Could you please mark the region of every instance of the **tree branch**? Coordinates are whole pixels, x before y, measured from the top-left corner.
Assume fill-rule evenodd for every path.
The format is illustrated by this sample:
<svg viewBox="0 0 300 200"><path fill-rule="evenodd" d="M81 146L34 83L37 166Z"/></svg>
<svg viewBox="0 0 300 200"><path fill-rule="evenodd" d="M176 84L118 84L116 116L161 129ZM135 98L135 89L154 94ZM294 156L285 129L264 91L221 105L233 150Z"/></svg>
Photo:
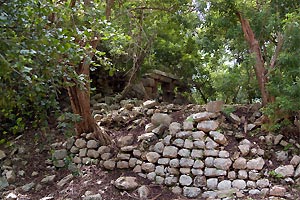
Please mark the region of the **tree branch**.
<svg viewBox="0 0 300 200"><path fill-rule="evenodd" d="M276 61L282 48L283 44L284 41L283 36L280 32L278 32L277 39L277 45L275 49L274 55L272 56L270 64L270 68L273 69L275 67Z"/></svg>

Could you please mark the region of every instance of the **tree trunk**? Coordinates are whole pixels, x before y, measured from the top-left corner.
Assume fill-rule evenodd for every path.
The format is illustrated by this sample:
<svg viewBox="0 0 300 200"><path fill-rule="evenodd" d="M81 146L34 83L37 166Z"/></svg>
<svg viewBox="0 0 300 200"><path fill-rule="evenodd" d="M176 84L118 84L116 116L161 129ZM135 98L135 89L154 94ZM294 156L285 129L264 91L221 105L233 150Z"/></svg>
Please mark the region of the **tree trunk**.
<svg viewBox="0 0 300 200"><path fill-rule="evenodd" d="M93 132L96 139L98 139L101 145L106 145L111 143L111 139L109 138L108 134L101 130L94 120L91 114L90 107L90 71L89 67L90 65L90 61L94 54L90 51L87 56L83 59L79 66L76 69L76 73L79 75L84 75L85 81L84 86L77 84L76 80L72 80L73 86L68 87L68 93L70 98L72 110L73 110L74 114L78 114L82 117L81 121L75 124L76 130L78 136L84 133L88 133ZM100 40L96 37L91 43L92 48L95 49Z"/></svg>
<svg viewBox="0 0 300 200"><path fill-rule="evenodd" d="M267 90L266 85L268 81L267 76L267 71L264 64L264 60L262 56L260 47L258 42L249 24L248 20L244 19L239 12L235 12L238 17L241 24L244 35L245 38L250 48L250 52L254 54L255 56L255 67L254 65L257 80L258 82L262 98L262 104L265 105L269 102L270 98L269 94Z"/></svg>

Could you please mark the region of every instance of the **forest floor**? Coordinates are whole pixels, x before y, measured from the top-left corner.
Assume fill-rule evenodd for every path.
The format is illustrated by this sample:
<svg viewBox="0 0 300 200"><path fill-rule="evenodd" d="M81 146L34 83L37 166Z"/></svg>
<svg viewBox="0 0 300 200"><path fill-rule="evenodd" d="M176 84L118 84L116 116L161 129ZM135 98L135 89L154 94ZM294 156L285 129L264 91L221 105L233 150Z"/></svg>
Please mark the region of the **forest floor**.
<svg viewBox="0 0 300 200"><path fill-rule="evenodd" d="M79 170L78 174L75 173L71 183L60 188L56 183L71 173L70 169L66 168L56 168L49 164L49 158L51 158L51 153L52 145L56 143L62 143L66 141L66 136L53 127L51 130L45 134L37 131L30 131L20 136L14 138L10 138L9 146L0 145L0 149L5 151L9 158L3 161L1 165L5 164L12 166L17 175L15 183L11 184L0 192L0 198L6 199L9 194L15 194L19 200L56 199L54 200L72 199L76 200L83 199L84 195L87 195L87 191L93 194L100 193L103 200L125 200L140 199L137 190L128 192L117 189L113 183L120 175L127 176L133 176L137 178L137 182L141 185L147 185L150 191L148 199L155 200L187 199L186 197L172 193L167 187L153 183L147 179L143 178L129 170L116 169L112 171L106 171L94 165L88 166L82 166ZM125 127L118 127L115 129L110 129L110 135L115 140L124 135L133 134L137 136L144 133L144 127L136 127L129 130ZM275 154L275 152L284 149L279 146L274 146L271 152L268 156L270 162L266 163L267 167L271 170L278 166ZM55 175L54 179L41 185L37 184L28 192L23 192L22 187L30 183L40 183L45 176ZM171 114L174 121L182 122L190 113L182 109ZM264 146L263 142L258 139L260 135L266 135L266 132L262 132L258 135L247 135L246 139ZM233 150L238 144L233 136L228 136L229 144L225 149L229 151ZM240 109L237 109L235 113L238 115L244 112L244 106ZM300 189L295 187L292 191L297 193L300 199ZM292 139L299 141L297 135ZM146 117L145 120L146 124L150 119ZM240 199L248 199L246 196ZM267 164L272 162L272 166ZM287 160L285 164L289 164Z"/></svg>

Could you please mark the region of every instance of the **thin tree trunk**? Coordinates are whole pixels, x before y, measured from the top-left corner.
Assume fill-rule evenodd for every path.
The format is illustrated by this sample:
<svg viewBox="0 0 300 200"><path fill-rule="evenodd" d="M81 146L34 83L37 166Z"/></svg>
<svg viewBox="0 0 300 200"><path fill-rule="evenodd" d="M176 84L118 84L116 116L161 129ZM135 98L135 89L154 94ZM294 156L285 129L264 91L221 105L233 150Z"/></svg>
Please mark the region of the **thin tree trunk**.
<svg viewBox="0 0 300 200"><path fill-rule="evenodd" d="M267 76L267 71L264 65L264 61L259 44L249 24L248 20L244 19L241 14L242 13L236 12L236 14L238 17L241 24L245 39L246 39L250 48L250 52L254 54L255 56L255 67L254 65L257 80L258 82L262 98L262 104L265 105L269 102L270 98L269 94L267 90L266 85L268 81Z"/></svg>
<svg viewBox="0 0 300 200"><path fill-rule="evenodd" d="M77 67L76 72L79 75L83 75L85 78L85 82L83 86L76 84L76 80L72 80L73 83L75 83L74 85L68 88L68 93L70 98L72 110L73 110L74 114L78 114L82 117L81 121L75 124L76 130L78 136L84 133L88 133L93 132L95 138L99 140L102 145L106 145L111 143L111 140L107 133L100 129L100 128L96 123L91 114L90 103L90 71L89 67L90 65L90 61L95 53L89 52L87 56L83 59L79 66ZM92 48L95 49L100 40L96 37L91 43Z"/></svg>

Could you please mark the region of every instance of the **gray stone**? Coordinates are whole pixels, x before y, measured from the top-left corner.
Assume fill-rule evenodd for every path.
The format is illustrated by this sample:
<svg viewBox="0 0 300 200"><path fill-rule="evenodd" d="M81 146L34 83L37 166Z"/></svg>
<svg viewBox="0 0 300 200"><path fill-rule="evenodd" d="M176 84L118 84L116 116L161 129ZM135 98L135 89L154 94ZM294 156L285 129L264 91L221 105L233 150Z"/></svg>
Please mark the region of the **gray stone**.
<svg viewBox="0 0 300 200"><path fill-rule="evenodd" d="M175 194L182 194L182 188L178 186L174 186L173 188L172 186L172 192Z"/></svg>
<svg viewBox="0 0 300 200"><path fill-rule="evenodd" d="M206 137L206 149L211 149L211 150L215 149L220 145L213 140L208 137L207 139Z"/></svg>
<svg viewBox="0 0 300 200"><path fill-rule="evenodd" d="M134 151L133 149L133 156L139 158L141 157L142 153L140 150L135 149Z"/></svg>
<svg viewBox="0 0 300 200"><path fill-rule="evenodd" d="M79 152L79 157L85 157L87 153L87 148L82 148L84 149L80 149Z"/></svg>
<svg viewBox="0 0 300 200"><path fill-rule="evenodd" d="M248 154L250 150L250 145L246 144L242 144L244 145L239 145L238 147L240 151L242 153L242 157L243 156L249 155Z"/></svg>
<svg viewBox="0 0 300 200"><path fill-rule="evenodd" d="M81 139L77 139L75 142L75 146L79 148L79 149L83 148L87 148L86 147L87 144L85 140L80 138Z"/></svg>
<svg viewBox="0 0 300 200"><path fill-rule="evenodd" d="M249 171L249 179L255 181L259 179L260 179L261 175L261 174L256 171L256 170L253 170Z"/></svg>
<svg viewBox="0 0 300 200"><path fill-rule="evenodd" d="M170 135L166 135L168 136L164 137L163 141L164 145L170 145L171 143L172 136Z"/></svg>
<svg viewBox="0 0 300 200"><path fill-rule="evenodd" d="M204 162L203 164L202 160L195 160L193 167L194 168L199 169L197 168L202 169L204 168Z"/></svg>
<svg viewBox="0 0 300 200"><path fill-rule="evenodd" d="M148 173L156 171L155 170L155 164L151 163L143 163L141 166L143 171L147 172Z"/></svg>
<svg viewBox="0 0 300 200"><path fill-rule="evenodd" d="M98 149L99 154L101 155L105 153L110 153L110 149L111 151L110 147L106 146L100 146Z"/></svg>
<svg viewBox="0 0 300 200"><path fill-rule="evenodd" d="M233 164L233 168L236 169L246 169L247 165L247 160L245 158L241 157L240 157L236 159Z"/></svg>
<svg viewBox="0 0 300 200"><path fill-rule="evenodd" d="M261 188L265 188L270 186L270 183L268 179L260 179L256 181L256 183L257 187Z"/></svg>
<svg viewBox="0 0 300 200"><path fill-rule="evenodd" d="M31 183L25 184L25 185L21 187L24 192L27 192L31 190L35 185L35 183L33 182L29 182Z"/></svg>
<svg viewBox="0 0 300 200"><path fill-rule="evenodd" d="M250 190L249 191L249 195L260 195L261 193L261 191L257 189L252 189Z"/></svg>
<svg viewBox="0 0 300 200"><path fill-rule="evenodd" d="M229 180L224 180L219 183L218 184L217 189L220 190L227 190L231 189L232 185L231 181Z"/></svg>
<svg viewBox="0 0 300 200"><path fill-rule="evenodd" d="M223 150L219 152L219 157L222 158L229 158L230 155L228 151Z"/></svg>
<svg viewBox="0 0 300 200"><path fill-rule="evenodd" d="M170 123L171 123L172 119L168 114L162 113L154 113L152 117L151 118L151 123L157 126L162 125L167 126L165 127L169 127Z"/></svg>
<svg viewBox="0 0 300 200"><path fill-rule="evenodd" d="M154 133L159 136L160 136L164 133L167 128L167 127L161 124L162 125L160 125L152 130L152 133Z"/></svg>
<svg viewBox="0 0 300 200"><path fill-rule="evenodd" d="M142 200L147 200L150 193L150 191L148 187L144 185L138 188L139 199Z"/></svg>
<svg viewBox="0 0 300 200"><path fill-rule="evenodd" d="M204 162L205 162L205 166L208 167L213 167L214 165L214 158L212 157L207 157Z"/></svg>
<svg viewBox="0 0 300 200"><path fill-rule="evenodd" d="M165 170L164 166L160 165L158 165L157 167L156 165L155 172L157 176L161 176L164 177L165 175Z"/></svg>
<svg viewBox="0 0 300 200"><path fill-rule="evenodd" d="M193 141L188 139L186 139L184 143L184 148L191 149L193 148Z"/></svg>
<svg viewBox="0 0 300 200"><path fill-rule="evenodd" d="M295 179L296 178L300 177L300 164L299 164L296 169L294 175Z"/></svg>
<svg viewBox="0 0 300 200"><path fill-rule="evenodd" d="M194 141L194 148L200 149L204 149L205 147L205 142L203 141Z"/></svg>
<svg viewBox="0 0 300 200"><path fill-rule="evenodd" d="M67 150L66 149L63 149L59 150L55 150L52 156L53 160L61 160L67 157Z"/></svg>
<svg viewBox="0 0 300 200"><path fill-rule="evenodd" d="M257 186L256 182L252 181L247 181L247 187L250 188L256 188Z"/></svg>
<svg viewBox="0 0 300 200"><path fill-rule="evenodd" d="M232 165L232 161L228 158L216 158L214 161L214 165L217 169L228 170L229 170L230 166Z"/></svg>
<svg viewBox="0 0 300 200"><path fill-rule="evenodd" d="M69 182L73 179L73 176L74 175L70 174L66 176L60 180L57 184L58 187L60 188L67 184Z"/></svg>
<svg viewBox="0 0 300 200"><path fill-rule="evenodd" d="M89 149L87 152L87 156L91 158L99 158L99 152L93 149Z"/></svg>
<svg viewBox="0 0 300 200"><path fill-rule="evenodd" d="M193 149L191 153L191 157L194 158L203 158L203 154L204 154L203 150Z"/></svg>
<svg viewBox="0 0 300 200"><path fill-rule="evenodd" d="M194 131L196 132L192 132L192 136L194 140L204 140L204 138L206 134L202 131Z"/></svg>
<svg viewBox="0 0 300 200"><path fill-rule="evenodd" d="M176 168L170 167L172 168L167 168L168 173L171 175L178 176L180 174L180 170L179 172L178 168Z"/></svg>
<svg viewBox="0 0 300 200"><path fill-rule="evenodd" d="M191 172L191 168L187 167L183 167L179 169L180 173L185 175L189 175Z"/></svg>
<svg viewBox="0 0 300 200"><path fill-rule="evenodd" d="M41 183L49 183L53 182L56 176L57 175L51 175L44 177L41 181Z"/></svg>
<svg viewBox="0 0 300 200"><path fill-rule="evenodd" d="M95 140L89 140L87 143L87 148L94 149L98 148L99 147L99 143Z"/></svg>
<svg viewBox="0 0 300 200"><path fill-rule="evenodd" d="M239 117L236 115L232 113L230 113L229 116L235 123L239 125L241 122L241 121L240 117Z"/></svg>
<svg viewBox="0 0 300 200"><path fill-rule="evenodd" d="M148 152L146 155L147 160L152 163L156 163L160 157L160 156L161 155L156 152Z"/></svg>
<svg viewBox="0 0 300 200"><path fill-rule="evenodd" d="M212 191L206 191L202 193L201 197L208 200L213 200L217 199L218 194L216 193L218 192Z"/></svg>
<svg viewBox="0 0 300 200"><path fill-rule="evenodd" d="M145 132L150 132L156 128L157 126L151 123L147 124L145 126Z"/></svg>
<svg viewBox="0 0 300 200"><path fill-rule="evenodd" d="M184 140L179 138L178 138L174 140L172 144L178 147L183 147L184 143Z"/></svg>
<svg viewBox="0 0 300 200"><path fill-rule="evenodd" d="M290 162L290 164L294 166L295 168L300 162L300 156L296 155L294 155Z"/></svg>
<svg viewBox="0 0 300 200"><path fill-rule="evenodd" d="M152 172L148 173L145 177L143 173L139 173L140 176L144 178L148 177L146 178L152 181L155 181L156 177L156 173L155 172Z"/></svg>
<svg viewBox="0 0 300 200"><path fill-rule="evenodd" d="M219 150L204 150L204 156L209 157L210 156L214 157L218 157L219 153Z"/></svg>
<svg viewBox="0 0 300 200"><path fill-rule="evenodd" d="M283 138L283 135L281 134L277 134L279 135L275 136L274 141L274 145L278 145Z"/></svg>
<svg viewBox="0 0 300 200"><path fill-rule="evenodd" d="M246 188L246 182L243 180L233 180L232 183L232 187L235 188L240 189L241 190Z"/></svg>
<svg viewBox="0 0 300 200"><path fill-rule="evenodd" d="M177 122L172 122L169 126L169 130L171 135L177 135L175 134L181 131L181 124Z"/></svg>
<svg viewBox="0 0 300 200"><path fill-rule="evenodd" d="M174 176L168 176L170 177L166 177L165 180L165 184L168 186L173 186L177 184L178 180L178 178Z"/></svg>
<svg viewBox="0 0 300 200"><path fill-rule="evenodd" d="M164 183L165 179L163 178L165 177L157 176L155 178L155 183L160 185Z"/></svg>
<svg viewBox="0 0 300 200"><path fill-rule="evenodd" d="M219 124L217 121L210 120L208 121L203 121L198 123L197 125L197 129L201 131L207 132L216 130L218 128Z"/></svg>
<svg viewBox="0 0 300 200"><path fill-rule="evenodd" d="M183 195L189 198L195 198L199 196L201 192L201 189L197 187L183 187Z"/></svg>
<svg viewBox="0 0 300 200"><path fill-rule="evenodd" d="M206 106L206 111L214 113L219 112L222 110L224 103L223 101L210 101L212 102L208 102Z"/></svg>
<svg viewBox="0 0 300 200"><path fill-rule="evenodd" d="M118 161L117 164L117 168L122 169L128 169L129 167L129 163L126 161Z"/></svg>
<svg viewBox="0 0 300 200"><path fill-rule="evenodd" d="M178 149L177 147L171 146L165 146L163 153L163 156L169 158L175 158L177 157Z"/></svg>
<svg viewBox="0 0 300 200"><path fill-rule="evenodd" d="M103 160L107 160L111 158L112 156L112 154L110 153L103 153L101 156L102 161Z"/></svg>
<svg viewBox="0 0 300 200"><path fill-rule="evenodd" d="M131 155L129 154L122 153L118 153L117 155L117 159L122 160L129 160Z"/></svg>
<svg viewBox="0 0 300 200"><path fill-rule="evenodd" d="M181 149L178 151L178 155L180 155L182 157L189 157L191 153L190 150L186 149Z"/></svg>
<svg viewBox="0 0 300 200"><path fill-rule="evenodd" d="M1 176L0 177L0 191L5 188L9 186L9 184L6 178Z"/></svg>
<svg viewBox="0 0 300 200"><path fill-rule="evenodd" d="M120 148L122 152L128 152L128 153L133 151L133 150L137 148L137 146L131 145L129 146L125 146Z"/></svg>
<svg viewBox="0 0 300 200"><path fill-rule="evenodd" d="M136 158L130 158L129 161L129 167L132 168L136 166L138 159Z"/></svg>
<svg viewBox="0 0 300 200"><path fill-rule="evenodd" d="M190 158L181 158L180 161L180 166L183 167L192 167L194 163L194 160Z"/></svg>
<svg viewBox="0 0 300 200"><path fill-rule="evenodd" d="M234 171L229 171L228 173L228 177L227 175L228 179L232 180L236 179L236 172Z"/></svg>
<svg viewBox="0 0 300 200"><path fill-rule="evenodd" d="M273 186L270 190L270 196L274 196L283 197L285 196L286 191L285 187L277 185Z"/></svg>
<svg viewBox="0 0 300 200"><path fill-rule="evenodd" d="M217 189L218 181L218 179L216 178L210 178L208 179L207 180L207 184L206 184L208 189L210 190L214 190Z"/></svg>
<svg viewBox="0 0 300 200"><path fill-rule="evenodd" d="M4 151L0 150L0 160L4 159L5 157L6 159L6 155Z"/></svg>
<svg viewBox="0 0 300 200"><path fill-rule="evenodd" d="M176 168L177 166L178 168L180 163L178 159L174 159L170 160L170 161L169 165L170 163L170 167Z"/></svg>
<svg viewBox="0 0 300 200"><path fill-rule="evenodd" d="M88 195L84 197L83 196L83 200L102 200L102 198L101 194L95 194L91 195Z"/></svg>
<svg viewBox="0 0 300 200"><path fill-rule="evenodd" d="M207 183L206 177L201 175L196 176L194 179L194 183L192 184L196 187L205 187L206 185L206 181Z"/></svg>
<svg viewBox="0 0 300 200"><path fill-rule="evenodd" d="M216 117L216 114L211 112L199 112L201 113L197 113L192 115L191 116L193 120L193 121L198 122L205 121L203 120L208 120L208 119Z"/></svg>
<svg viewBox="0 0 300 200"><path fill-rule="evenodd" d="M11 192L5 197L5 200L17 200L18 198L18 197L15 193Z"/></svg>
<svg viewBox="0 0 300 200"><path fill-rule="evenodd" d="M15 182L16 180L16 175L14 171L12 170L11 170L7 172L6 175L6 179L9 184L11 184Z"/></svg>
<svg viewBox="0 0 300 200"><path fill-rule="evenodd" d="M117 141L117 146L120 147L128 146L132 145L134 140L134 136L131 134L128 135L120 137Z"/></svg>
<svg viewBox="0 0 300 200"><path fill-rule="evenodd" d="M57 161L53 161L53 165L56 167L61 168L65 166L65 162L62 160L55 160Z"/></svg>
<svg viewBox="0 0 300 200"><path fill-rule="evenodd" d="M161 142L159 142L155 144L153 150L158 153L162 153L164 149L164 144Z"/></svg>
<svg viewBox="0 0 300 200"><path fill-rule="evenodd" d="M188 186L192 184L193 180L190 176L186 175L181 175L179 179L179 183L183 186Z"/></svg>
<svg viewBox="0 0 300 200"><path fill-rule="evenodd" d="M264 166L265 162L263 158L259 157L258 158L249 160L247 163L247 169L253 170L251 169L257 170L261 170Z"/></svg>
<svg viewBox="0 0 300 200"><path fill-rule="evenodd" d="M203 170L199 169L196 169L192 168L191 171L194 176L203 175Z"/></svg>
<svg viewBox="0 0 300 200"><path fill-rule="evenodd" d="M194 127L193 126L194 123L191 121L184 121L183 124L183 130L185 130L189 131L193 130Z"/></svg>
<svg viewBox="0 0 300 200"><path fill-rule="evenodd" d="M106 169L110 170L114 170L116 165L116 162L113 160L107 160L103 162L103 167Z"/></svg>
<svg viewBox="0 0 300 200"><path fill-rule="evenodd" d="M142 104L144 108L152 108L158 105L158 102L154 100L148 100L144 102L142 103L144 104Z"/></svg>
<svg viewBox="0 0 300 200"><path fill-rule="evenodd" d="M288 152L286 151L279 151L275 153L276 159L276 160L281 162L287 160L288 158Z"/></svg>
<svg viewBox="0 0 300 200"><path fill-rule="evenodd" d="M168 158L159 158L157 163L161 165L168 165L170 161L170 159Z"/></svg>
<svg viewBox="0 0 300 200"><path fill-rule="evenodd" d="M292 165L287 165L283 166L280 166L277 168L275 170L276 173L282 175L283 178L288 177L289 177L293 176L295 169L294 171L294 166Z"/></svg>
<svg viewBox="0 0 300 200"><path fill-rule="evenodd" d="M204 171L205 176L210 177L226 176L227 172L224 170L219 170L215 168L210 168L206 167Z"/></svg>
<svg viewBox="0 0 300 200"><path fill-rule="evenodd" d="M219 132L217 131L210 131L209 134L212 138L213 136L214 141L218 143L218 144L225 145L227 144L227 140L225 136Z"/></svg>
<svg viewBox="0 0 300 200"><path fill-rule="evenodd" d="M239 170L238 173L238 178L241 179L247 179L248 177L248 172L245 170Z"/></svg>
<svg viewBox="0 0 300 200"><path fill-rule="evenodd" d="M136 181L136 177L119 177L114 183L114 184L118 189L125 190L133 190L137 188L139 184Z"/></svg>
<svg viewBox="0 0 300 200"><path fill-rule="evenodd" d="M79 148L75 146L72 146L70 150L71 153L76 154L79 152Z"/></svg>
<svg viewBox="0 0 300 200"><path fill-rule="evenodd" d="M179 138L183 138L184 139L188 138L192 136L192 132L190 131L181 131L177 133L176 132L176 137Z"/></svg>

